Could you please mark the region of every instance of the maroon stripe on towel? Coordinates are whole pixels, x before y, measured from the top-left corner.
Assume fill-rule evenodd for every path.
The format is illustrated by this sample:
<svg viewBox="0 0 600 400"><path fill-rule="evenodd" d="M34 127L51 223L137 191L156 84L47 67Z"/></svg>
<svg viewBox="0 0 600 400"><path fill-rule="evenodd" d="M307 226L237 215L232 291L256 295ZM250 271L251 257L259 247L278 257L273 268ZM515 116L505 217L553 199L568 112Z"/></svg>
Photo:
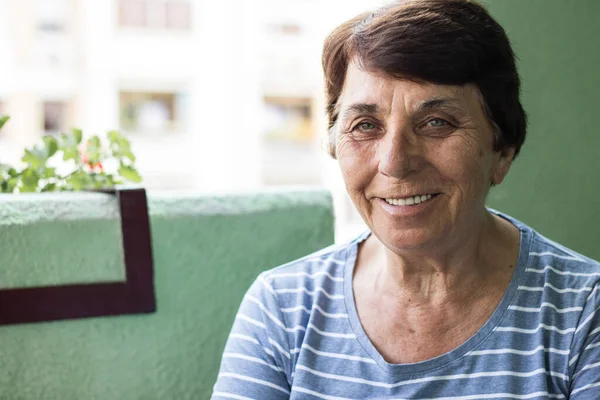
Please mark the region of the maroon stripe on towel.
<svg viewBox="0 0 600 400"><path fill-rule="evenodd" d="M120 208L124 261L126 272L126 282L112 283L73 284L43 287L4 289L0 289L0 325L16 324L95 317L148 313L156 312L156 306L150 224L149 219L146 193L144 189L118 189L111 191L104 191L116 195Z"/></svg>

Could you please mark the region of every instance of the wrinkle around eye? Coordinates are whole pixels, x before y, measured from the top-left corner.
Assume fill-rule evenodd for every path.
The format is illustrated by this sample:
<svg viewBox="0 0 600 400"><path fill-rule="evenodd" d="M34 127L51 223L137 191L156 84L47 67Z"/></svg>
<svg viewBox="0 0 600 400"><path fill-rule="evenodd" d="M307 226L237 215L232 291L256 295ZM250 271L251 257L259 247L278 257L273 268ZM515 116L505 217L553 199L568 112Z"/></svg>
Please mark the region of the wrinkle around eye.
<svg viewBox="0 0 600 400"><path fill-rule="evenodd" d="M433 117L429 118L418 124L416 128L419 134L426 136L439 137L443 137L448 136L458 129L460 128L454 123L445 118L439 117ZM436 121L440 121L444 124L435 126L430 125L430 123Z"/></svg>
<svg viewBox="0 0 600 400"><path fill-rule="evenodd" d="M424 127L419 130L419 133L424 136L435 137L445 137L449 136L456 131L458 128L452 125L446 125L441 127Z"/></svg>
<svg viewBox="0 0 600 400"><path fill-rule="evenodd" d="M360 137L370 137L374 135L378 135L382 131L383 127L381 122L371 117L365 117L361 118L359 117L350 123L344 133L348 135Z"/></svg>

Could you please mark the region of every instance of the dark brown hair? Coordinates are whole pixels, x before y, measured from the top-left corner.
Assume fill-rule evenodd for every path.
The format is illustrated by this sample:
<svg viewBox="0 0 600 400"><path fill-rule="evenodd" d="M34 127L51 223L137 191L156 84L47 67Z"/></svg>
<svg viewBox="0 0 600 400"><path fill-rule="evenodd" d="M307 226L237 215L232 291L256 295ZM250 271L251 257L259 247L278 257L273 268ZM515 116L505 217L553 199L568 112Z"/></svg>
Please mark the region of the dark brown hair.
<svg viewBox="0 0 600 400"><path fill-rule="evenodd" d="M476 84L481 94L484 108L494 128L496 138L493 150L500 151L513 147L517 156L525 139L527 122L525 113L519 99L520 85L514 54L504 30L481 5L469 0L399 0L372 13L364 13L340 25L327 38L324 44L322 61L325 76L326 104L329 121L329 153L335 158L335 140L333 130L338 114L336 106L343 87L348 64L355 59L364 70L382 72L391 78L430 82L436 84L455 85Z"/></svg>

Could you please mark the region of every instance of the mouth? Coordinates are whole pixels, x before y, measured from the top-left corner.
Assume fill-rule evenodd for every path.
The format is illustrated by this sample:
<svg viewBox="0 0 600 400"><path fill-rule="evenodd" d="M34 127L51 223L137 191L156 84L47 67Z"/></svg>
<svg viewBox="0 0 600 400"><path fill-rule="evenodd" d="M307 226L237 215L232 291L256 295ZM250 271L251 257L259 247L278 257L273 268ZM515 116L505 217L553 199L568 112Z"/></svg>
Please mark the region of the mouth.
<svg viewBox="0 0 600 400"><path fill-rule="evenodd" d="M430 194L424 194L407 197L401 198L386 198L382 200L386 201L389 205L400 206L412 206L420 204L428 201L434 198L440 194L438 193L432 193Z"/></svg>

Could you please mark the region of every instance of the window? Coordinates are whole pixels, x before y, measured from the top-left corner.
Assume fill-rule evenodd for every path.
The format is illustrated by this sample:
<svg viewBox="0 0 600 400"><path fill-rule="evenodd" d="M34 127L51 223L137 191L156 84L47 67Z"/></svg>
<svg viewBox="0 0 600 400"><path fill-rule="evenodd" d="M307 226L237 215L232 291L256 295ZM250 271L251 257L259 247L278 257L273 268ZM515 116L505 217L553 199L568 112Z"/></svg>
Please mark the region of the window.
<svg viewBox="0 0 600 400"><path fill-rule="evenodd" d="M33 12L33 22L35 25L35 33L36 37L33 43L32 54L35 67L46 69L66 69L73 67L76 57L74 37L70 35L72 28L71 24L73 19L76 5L73 0L32 0Z"/></svg>
<svg viewBox="0 0 600 400"><path fill-rule="evenodd" d="M171 29L186 30L190 30L190 7L188 3L179 1L181 2L169 2L167 6L167 27Z"/></svg>
<svg viewBox="0 0 600 400"><path fill-rule="evenodd" d="M286 98L266 97L264 100L266 115L265 138L268 141L283 141L301 143L306 143L311 141L314 137L314 131L312 127L311 112L312 100L307 98Z"/></svg>
<svg viewBox="0 0 600 400"><path fill-rule="evenodd" d="M183 107L184 95L177 93L139 92L126 92L124 91L120 93L120 127L125 130L131 133L157 133L174 132L180 130L183 124Z"/></svg>
<svg viewBox="0 0 600 400"><path fill-rule="evenodd" d="M146 9L145 11L146 23L146 27L153 29L164 29L167 25L166 21L167 7L167 3L160 1L148 1L145 5Z"/></svg>
<svg viewBox="0 0 600 400"><path fill-rule="evenodd" d="M46 135L55 135L59 133L64 132L68 129L67 118L68 105L64 102L48 101L43 103L43 130Z"/></svg>
<svg viewBox="0 0 600 400"><path fill-rule="evenodd" d="M180 30L184 31L190 29L190 4L189 0L119 0L118 11L119 9L119 26L123 27L155 29Z"/></svg>
<svg viewBox="0 0 600 400"><path fill-rule="evenodd" d="M267 31L269 34L294 36L302 33L302 29L299 25L292 23L286 23L282 24L271 24L267 25Z"/></svg>
<svg viewBox="0 0 600 400"><path fill-rule="evenodd" d="M322 171L319 167L320 150L314 144L315 136L312 119L312 100L308 98L284 97L265 97L264 101L265 113L265 125L263 131L263 140L261 146L261 182L265 185L314 185L320 183Z"/></svg>
<svg viewBox="0 0 600 400"><path fill-rule="evenodd" d="M70 15L70 4L69 0L37 0L35 3L35 8L37 23L37 30L43 33L61 33L66 31L68 26Z"/></svg>
<svg viewBox="0 0 600 400"><path fill-rule="evenodd" d="M141 0L120 0L119 3L119 25L125 27L144 27L145 18L144 14L145 8L145 1Z"/></svg>

